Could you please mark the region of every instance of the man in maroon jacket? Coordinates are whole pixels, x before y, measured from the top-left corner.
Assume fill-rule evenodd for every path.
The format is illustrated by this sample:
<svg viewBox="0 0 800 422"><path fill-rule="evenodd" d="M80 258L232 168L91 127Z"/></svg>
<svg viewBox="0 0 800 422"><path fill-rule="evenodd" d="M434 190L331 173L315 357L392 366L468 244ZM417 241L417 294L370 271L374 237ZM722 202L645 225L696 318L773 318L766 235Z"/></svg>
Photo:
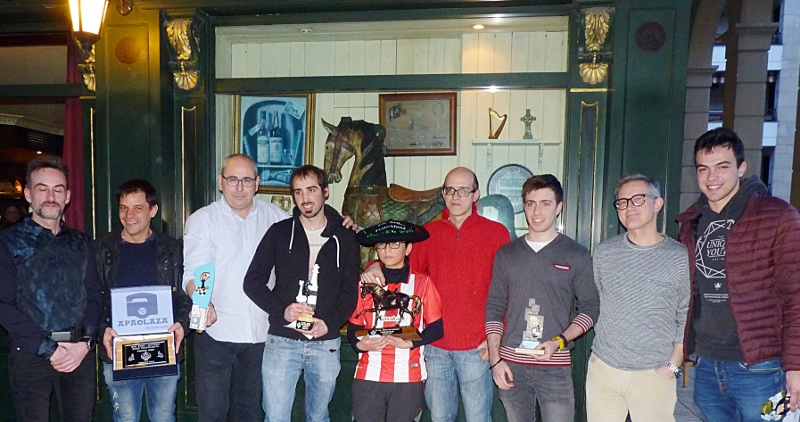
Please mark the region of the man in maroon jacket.
<svg viewBox="0 0 800 422"><path fill-rule="evenodd" d="M800 393L800 293L800 213L783 200L767 196L764 184L756 176L740 180L747 168L742 140L732 131L724 127L705 132L696 142L694 150L698 182L701 195L697 202L677 217L680 227L679 239L689 250L693 294L691 299L685 339L687 353L697 355L695 401L708 422L760 421L761 404L785 387L791 395L791 408L796 410Z"/></svg>

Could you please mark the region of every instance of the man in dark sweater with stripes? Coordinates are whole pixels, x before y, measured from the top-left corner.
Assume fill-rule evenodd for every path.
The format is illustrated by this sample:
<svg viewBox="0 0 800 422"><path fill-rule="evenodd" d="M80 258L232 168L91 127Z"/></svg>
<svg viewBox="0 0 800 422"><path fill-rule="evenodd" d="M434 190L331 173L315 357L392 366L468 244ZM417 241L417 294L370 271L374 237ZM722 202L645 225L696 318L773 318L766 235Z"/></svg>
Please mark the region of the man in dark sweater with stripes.
<svg viewBox="0 0 800 422"><path fill-rule="evenodd" d="M591 256L585 247L558 232L556 227L557 217L562 209L563 190L559 181L550 174L530 177L523 185L522 194L529 233L498 249L494 262L489 295L486 305L486 328L489 356L493 379L500 389L500 396L509 421L534 421L532 403L538 401L544 422L570 421L574 419L574 390L571 377L570 344L593 326L599 312L599 299L593 277ZM573 318L569 317L575 307L579 313Z"/></svg>

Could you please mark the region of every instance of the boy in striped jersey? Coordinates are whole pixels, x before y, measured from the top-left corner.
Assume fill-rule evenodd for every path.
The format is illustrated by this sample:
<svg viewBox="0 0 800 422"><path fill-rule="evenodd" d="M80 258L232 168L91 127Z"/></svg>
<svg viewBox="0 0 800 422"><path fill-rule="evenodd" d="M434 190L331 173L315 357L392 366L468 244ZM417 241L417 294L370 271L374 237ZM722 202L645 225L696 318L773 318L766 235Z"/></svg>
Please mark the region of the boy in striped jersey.
<svg viewBox="0 0 800 422"><path fill-rule="evenodd" d="M429 277L410 268L407 258L412 249L412 243L427 239L429 235L425 228L407 222L390 220L361 231L357 236L360 243L366 246L375 246L386 278L386 293L393 292L400 293L412 299L405 304L400 300L400 305L405 310L414 311L414 296L421 300L421 310L414 316L400 309L389 307L379 312L372 311L377 307L373 295L362 292L355 311L348 324L348 339L359 354L359 359L352 388L352 402L353 415L356 421L411 421L420 413L423 403L423 383L427 376L422 352L425 345L443 337L440 301L439 295ZM412 326L421 332L421 339L412 341L393 336L356 335L358 330ZM382 289L376 285L370 288Z"/></svg>

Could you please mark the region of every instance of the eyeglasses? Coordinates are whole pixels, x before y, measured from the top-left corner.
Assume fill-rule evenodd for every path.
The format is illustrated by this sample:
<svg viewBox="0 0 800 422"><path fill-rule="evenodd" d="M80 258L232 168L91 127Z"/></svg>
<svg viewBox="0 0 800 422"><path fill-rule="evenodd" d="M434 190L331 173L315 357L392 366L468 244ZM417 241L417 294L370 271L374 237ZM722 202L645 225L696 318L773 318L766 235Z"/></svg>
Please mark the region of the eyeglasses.
<svg viewBox="0 0 800 422"><path fill-rule="evenodd" d="M244 187L250 187L254 186L256 179L250 177L238 178L234 176L229 176L227 177L223 175L222 177L226 182L227 186L232 187L236 187L241 182Z"/></svg>
<svg viewBox="0 0 800 422"><path fill-rule="evenodd" d="M393 242L389 243L376 243L374 247L378 250L383 250L387 248L387 247L391 249L395 250L400 248L401 244L404 244L404 242Z"/></svg>
<svg viewBox="0 0 800 422"><path fill-rule="evenodd" d="M450 187L444 187L441 192L446 196L453 196L454 194L460 197L467 197L478 189L469 189L465 188L457 189Z"/></svg>
<svg viewBox="0 0 800 422"><path fill-rule="evenodd" d="M641 206L646 202L646 198L650 198L655 199L659 197L652 194L638 194L628 198L619 198L614 201L614 205L617 210L625 210L628 206L629 202L637 207Z"/></svg>

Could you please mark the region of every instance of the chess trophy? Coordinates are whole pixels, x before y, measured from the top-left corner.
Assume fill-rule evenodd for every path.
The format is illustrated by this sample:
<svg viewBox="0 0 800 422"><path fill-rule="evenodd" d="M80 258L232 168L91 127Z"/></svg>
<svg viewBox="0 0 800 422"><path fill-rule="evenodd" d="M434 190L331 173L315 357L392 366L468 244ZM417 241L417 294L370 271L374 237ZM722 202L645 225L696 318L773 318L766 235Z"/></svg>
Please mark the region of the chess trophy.
<svg viewBox="0 0 800 422"><path fill-rule="evenodd" d="M311 276L309 281L299 280L299 291L296 299L297 303L303 303L309 305L312 309L316 309L318 289L318 277L319 267L318 263L313 265ZM307 331L313 327L313 316L310 314L300 313L295 324L295 329Z"/></svg>
<svg viewBox="0 0 800 422"><path fill-rule="evenodd" d="M523 338L519 348L515 348L515 353L530 355L544 355L544 350L540 349L535 349L539 344L542 336L544 317L539 314L540 306L536 304L536 300L530 297L528 306L525 313L526 329L523 333Z"/></svg>

